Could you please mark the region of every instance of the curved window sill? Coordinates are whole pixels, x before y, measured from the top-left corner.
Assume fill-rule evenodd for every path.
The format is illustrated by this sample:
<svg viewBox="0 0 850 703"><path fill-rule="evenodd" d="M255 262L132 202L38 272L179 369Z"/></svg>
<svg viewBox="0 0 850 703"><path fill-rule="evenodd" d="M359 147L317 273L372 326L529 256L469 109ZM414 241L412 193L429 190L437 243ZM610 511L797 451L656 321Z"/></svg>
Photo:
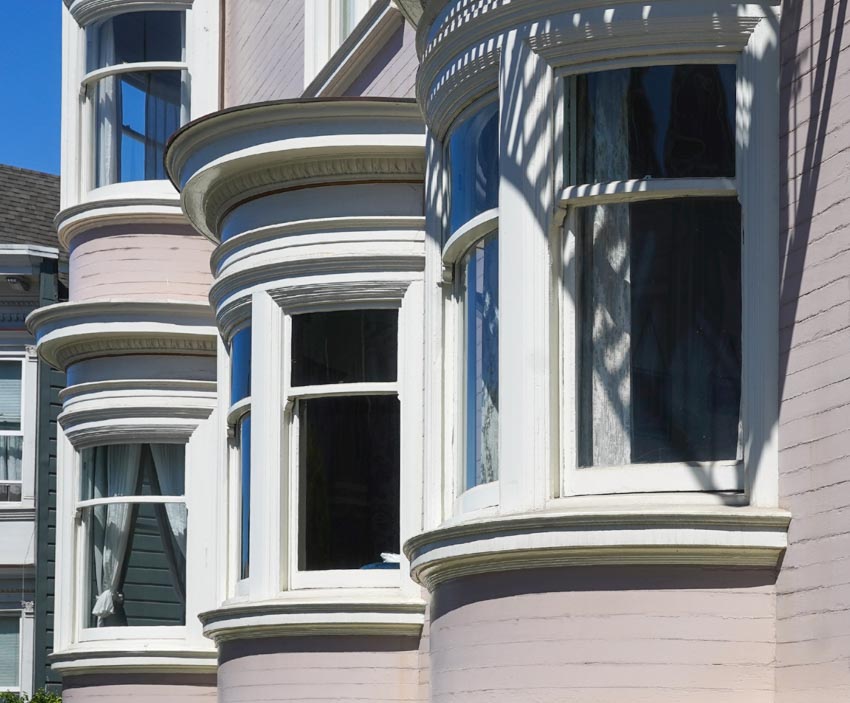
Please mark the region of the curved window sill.
<svg viewBox="0 0 850 703"><path fill-rule="evenodd" d="M206 636L217 642L263 636L321 635L374 635L415 636L420 633L424 620L425 603L420 599L387 589L376 589L365 593L358 589L336 589L316 590L309 593L295 591L287 592L274 599L261 601L234 600L217 609L200 614Z"/></svg>
<svg viewBox="0 0 850 703"><path fill-rule="evenodd" d="M606 565L692 565L776 568L786 547L790 513L780 509L686 506L673 506L641 510L627 509L578 509L472 520L436 529L414 537L403 546L410 561L412 579L432 590L436 585L453 578L497 571L547 567Z"/></svg>
<svg viewBox="0 0 850 703"><path fill-rule="evenodd" d="M105 672L140 672L149 673L164 672L209 673L217 670L217 652L210 642L209 646L187 643L184 639L168 641L128 639L81 643L51 654L49 660L53 669L63 675L72 675Z"/></svg>

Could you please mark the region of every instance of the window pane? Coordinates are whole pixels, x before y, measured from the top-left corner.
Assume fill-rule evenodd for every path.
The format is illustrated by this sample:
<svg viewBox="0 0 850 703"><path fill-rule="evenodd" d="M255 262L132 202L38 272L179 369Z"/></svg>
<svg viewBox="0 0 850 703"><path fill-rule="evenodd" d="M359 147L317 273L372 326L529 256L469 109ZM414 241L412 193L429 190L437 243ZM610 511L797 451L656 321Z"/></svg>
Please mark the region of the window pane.
<svg viewBox="0 0 850 703"><path fill-rule="evenodd" d="M396 396L358 396L299 400L301 474L300 517L300 569L307 570L382 568L382 553L398 554L400 550L399 515L400 486L399 481L400 449L399 402Z"/></svg>
<svg viewBox="0 0 850 703"><path fill-rule="evenodd" d="M240 578L244 579L249 576L250 532L251 471L251 421L250 414L246 414L240 421L238 430L240 473L240 570Z"/></svg>
<svg viewBox="0 0 850 703"><path fill-rule="evenodd" d="M81 454L82 466L80 500L113 497L147 495L184 496L185 470L185 446L181 444L117 444L84 449Z"/></svg>
<svg viewBox="0 0 850 703"><path fill-rule="evenodd" d="M466 488L498 480L498 349L499 327L498 288L498 236L494 233L479 241L467 255L463 263L465 331L466 475Z"/></svg>
<svg viewBox="0 0 850 703"><path fill-rule="evenodd" d="M119 182L166 179L163 157L165 145L171 134L177 130L183 121L183 71L142 71L106 77L97 82L95 92L96 187Z"/></svg>
<svg viewBox="0 0 850 703"><path fill-rule="evenodd" d="M18 361L0 361L0 430L13 431L19 431L21 427L22 363Z"/></svg>
<svg viewBox="0 0 850 703"><path fill-rule="evenodd" d="M741 388L741 208L735 198L699 198L594 206L580 212L581 287L580 466L639 463L722 460L739 458L739 412Z"/></svg>
<svg viewBox="0 0 850 703"><path fill-rule="evenodd" d="M498 155L498 104L494 103L484 107L481 111L458 125L452 133L448 145L451 179L450 198L450 233L475 216L489 209L497 207L498 201L499 168Z"/></svg>
<svg viewBox="0 0 850 703"><path fill-rule="evenodd" d="M0 435L0 482L5 481L20 481L22 478L22 462L23 436L19 435Z"/></svg>
<svg viewBox="0 0 850 703"><path fill-rule="evenodd" d="M17 614L0 616L0 688L17 688L19 684L20 652L20 619Z"/></svg>
<svg viewBox="0 0 850 703"><path fill-rule="evenodd" d="M576 173L575 184L655 177L735 177L735 65L699 65L639 67L586 74L575 78Z"/></svg>
<svg viewBox="0 0 850 703"><path fill-rule="evenodd" d="M251 327L249 326L236 333L231 341L231 405L251 395L251 358L252 350Z"/></svg>
<svg viewBox="0 0 850 703"><path fill-rule="evenodd" d="M152 61L181 61L183 53L183 23L184 13L177 11L151 11L149 12L131 12L115 16L91 26L87 30L87 59L88 71L107 66L129 63Z"/></svg>
<svg viewBox="0 0 850 703"><path fill-rule="evenodd" d="M351 310L345 311L294 315L292 319L292 385L303 385L366 382L393 382L397 377L398 310Z"/></svg>

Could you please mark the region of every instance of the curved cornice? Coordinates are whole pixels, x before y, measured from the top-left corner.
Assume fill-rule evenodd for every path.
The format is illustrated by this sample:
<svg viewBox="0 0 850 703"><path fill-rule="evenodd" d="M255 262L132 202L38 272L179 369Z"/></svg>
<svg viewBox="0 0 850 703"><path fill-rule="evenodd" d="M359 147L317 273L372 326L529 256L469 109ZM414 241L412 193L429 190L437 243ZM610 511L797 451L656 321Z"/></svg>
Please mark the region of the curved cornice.
<svg viewBox="0 0 850 703"><path fill-rule="evenodd" d="M66 676L94 673L171 673L176 672L205 674L214 673L217 669L217 652L213 649L189 647L183 643L178 647L157 643L147 640L135 644L119 640L110 640L108 650L102 646L80 645L76 648L52 653L48 658L53 669Z"/></svg>
<svg viewBox="0 0 850 703"><path fill-rule="evenodd" d="M129 12L157 10L176 10L191 9L194 0L64 0L65 5L69 8L70 13L80 26L85 26L111 15Z"/></svg>
<svg viewBox="0 0 850 703"><path fill-rule="evenodd" d="M415 536L406 542L403 550L410 560L412 578L432 590L441 582L469 575L499 571L549 567L602 565L695 565L776 568L787 545L787 531L791 514L782 510L765 510L743 507L683 508L628 510L579 510L555 513L541 513L482 519L447 526Z"/></svg>
<svg viewBox="0 0 850 703"><path fill-rule="evenodd" d="M209 115L186 125L171 138L166 153L166 166L172 180L181 192L183 209L198 230L216 241L219 226L225 215L241 203L272 193L315 185L360 182L424 182L424 126L415 100L324 99L270 102L234 108Z"/></svg>
<svg viewBox="0 0 850 703"><path fill-rule="evenodd" d="M108 356L142 354L167 354L213 356L216 352L216 333L211 310L207 304L178 301L155 301L99 300L95 301L61 303L38 309L27 318L28 329L36 336L40 356L54 367L65 370L69 365L88 359Z"/></svg>

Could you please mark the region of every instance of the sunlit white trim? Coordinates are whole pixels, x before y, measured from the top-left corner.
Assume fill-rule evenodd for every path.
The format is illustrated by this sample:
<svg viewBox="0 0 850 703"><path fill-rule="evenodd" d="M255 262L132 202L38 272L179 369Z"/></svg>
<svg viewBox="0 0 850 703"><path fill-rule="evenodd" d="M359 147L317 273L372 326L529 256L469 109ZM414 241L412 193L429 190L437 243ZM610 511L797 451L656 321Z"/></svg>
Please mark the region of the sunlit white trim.
<svg viewBox="0 0 850 703"><path fill-rule="evenodd" d="M617 202L631 202L635 200L650 200L681 197L717 197L738 195L734 178L646 178L630 180L568 186L560 193L560 206L579 206Z"/></svg>

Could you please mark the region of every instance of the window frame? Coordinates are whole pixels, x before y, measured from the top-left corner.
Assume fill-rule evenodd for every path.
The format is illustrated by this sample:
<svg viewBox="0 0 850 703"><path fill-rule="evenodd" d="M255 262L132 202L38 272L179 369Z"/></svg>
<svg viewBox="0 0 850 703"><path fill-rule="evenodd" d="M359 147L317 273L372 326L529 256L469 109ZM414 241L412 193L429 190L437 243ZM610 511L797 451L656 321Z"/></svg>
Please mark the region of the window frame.
<svg viewBox="0 0 850 703"><path fill-rule="evenodd" d="M19 507L25 501L24 492L25 474L27 470L28 450L26 438L27 430L26 424L27 410L27 400L26 373L26 359L18 356L0 355L0 362L20 362L20 385L21 389L20 406L20 430L0 430L0 436L14 436L21 437L21 478L17 480L0 479L0 485L6 486L19 485L21 489L21 499L17 501L0 501L0 510L5 506Z"/></svg>
<svg viewBox="0 0 850 703"><path fill-rule="evenodd" d="M116 640L185 640L188 630L188 621L191 611L189 605L189 536L190 530L188 488L188 470L184 476L184 496L119 496L96 499L81 500L81 491L83 466L82 453L89 449L117 444L133 443L138 444L179 444L184 447L184 467L188 468L189 450L188 442L168 442L140 437L132 442L121 440L110 441L106 439L98 443L75 448L73 452L72 492L73 500L74 582L76 586L72 619L76 642L83 643ZM91 615L90 566L89 550L91 546L89 523L86 516L92 514L84 508L116 503L151 504L183 503L187 509L187 595L185 609L184 624L171 626L129 626L92 627L85 624Z"/></svg>
<svg viewBox="0 0 850 703"><path fill-rule="evenodd" d="M399 588L401 584L401 569L384 569L362 570L355 569L303 570L299 568L302 545L301 513L306 495L300 491L301 475L299 401L314 398L388 395L397 397L399 404L400 424L399 489L399 555L401 551L404 502L403 455L402 439L405 433L403 417L403 346L401 342L405 325L411 323L404 319L402 301L386 301L367 301L328 303L303 310L296 309L283 312L282 396L283 402L282 427L289 499L281 519L284 526L289 591L330 588ZM295 386L291 384L292 354L292 317L299 314L368 310L397 310L399 315L396 352L397 356L396 380L391 382L365 382L322 384Z"/></svg>
<svg viewBox="0 0 850 703"><path fill-rule="evenodd" d="M96 100L98 83L103 79L136 72L180 71L181 77L180 125L187 123L190 117L191 100L187 48L188 22L186 7L177 6L172 8L162 7L124 10L101 17L84 27L81 32L80 49L82 56L82 74L79 80L80 114L80 181L84 193L101 190L136 186L140 183L151 182L146 179L125 181L117 180L112 183L97 185L97 143ZM155 61L126 63L88 70L88 53L90 48L87 33L95 25L121 15L134 12L178 12L182 14L183 31L181 52L182 61ZM152 182L169 182L167 178L152 180Z"/></svg>
<svg viewBox="0 0 850 703"><path fill-rule="evenodd" d="M27 347L19 352L5 351L0 355L0 361L20 362L21 366L21 403L20 407L21 427L20 431L8 430L0 430L2 436L22 436L21 465L21 479L17 481L2 481L3 484L21 484L21 499L17 501L0 501L0 511L34 506L35 483L36 436L38 397L38 360L33 348Z"/></svg>
<svg viewBox="0 0 850 703"><path fill-rule="evenodd" d="M28 690L24 683L24 678L26 673L24 670L24 653L25 611L21 609L0 609L0 618L18 621L18 650L17 677L18 681L16 686L5 686L0 683L0 692L19 693L24 692Z"/></svg>
<svg viewBox="0 0 850 703"><path fill-rule="evenodd" d="M736 66L736 123L741 120L742 82L748 79L740 52L684 53L633 57L571 66L555 71L555 123L560 126L560 139L556 141L556 166L559 206L565 210L563 225L559 228L557 246L552 248L560 255L556 301L560 325L559 342L560 408L560 474L554 499L598 495L662 493L718 493L728 502L742 502L746 488L745 459L698 462L637 463L620 466L578 466L578 422L580 414L578 348L581 321L577 301L578 269L576 245L578 211L581 207L604 203L625 203L661 199L679 199L703 197L736 197L742 208L741 255L742 319L747 304L746 287L751 284L753 265L745 259L744 235L745 215L740 190L741 148L736 144L735 177L638 179L591 184L565 185L566 169L576 165L566 163L566 134L575 135L575 114L566 115L567 80L575 76L624 68L690 64L731 64ZM750 344L742 321L742 364L740 426L742 444L746 442L750 426L746 400L746 345ZM569 118L572 128L565 130Z"/></svg>

